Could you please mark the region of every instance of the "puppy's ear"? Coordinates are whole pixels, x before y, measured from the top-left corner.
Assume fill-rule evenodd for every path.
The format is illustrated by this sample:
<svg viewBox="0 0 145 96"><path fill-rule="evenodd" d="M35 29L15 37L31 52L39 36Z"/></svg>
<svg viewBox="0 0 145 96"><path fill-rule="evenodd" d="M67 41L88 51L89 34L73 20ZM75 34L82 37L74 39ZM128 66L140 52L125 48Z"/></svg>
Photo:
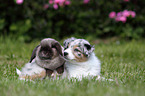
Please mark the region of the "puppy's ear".
<svg viewBox="0 0 145 96"><path fill-rule="evenodd" d="M84 50L85 55L89 57L90 55L94 50L95 49L94 46L93 46L89 44L84 44L85 49Z"/></svg>
<svg viewBox="0 0 145 96"><path fill-rule="evenodd" d="M72 37L67 39L63 42L64 49L67 49L70 43L76 39L77 38Z"/></svg>
<svg viewBox="0 0 145 96"><path fill-rule="evenodd" d="M90 50L92 47L92 46L88 44L84 44L84 46L88 49L86 50Z"/></svg>
<svg viewBox="0 0 145 96"><path fill-rule="evenodd" d="M37 48L41 45L37 45L39 46L36 46L32 53L31 58L29 62L31 63L36 56L36 54Z"/></svg>
<svg viewBox="0 0 145 96"><path fill-rule="evenodd" d="M56 42L52 42L52 48L56 48L56 49L60 55L63 55L62 50L62 48L59 42L55 41Z"/></svg>

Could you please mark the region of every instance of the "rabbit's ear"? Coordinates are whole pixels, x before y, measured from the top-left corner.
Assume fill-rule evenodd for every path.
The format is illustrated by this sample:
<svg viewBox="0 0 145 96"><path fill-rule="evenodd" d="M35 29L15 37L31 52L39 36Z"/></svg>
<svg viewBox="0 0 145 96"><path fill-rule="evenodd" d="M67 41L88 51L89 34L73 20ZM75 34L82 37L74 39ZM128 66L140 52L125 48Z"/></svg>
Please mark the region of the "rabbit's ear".
<svg viewBox="0 0 145 96"><path fill-rule="evenodd" d="M77 38L72 37L67 39L63 42L64 49L67 49L70 43L71 42L75 40Z"/></svg>
<svg viewBox="0 0 145 96"><path fill-rule="evenodd" d="M55 41L56 42L52 42L52 48L55 48L58 52L61 56L62 54L63 56L62 47L59 42Z"/></svg>
<svg viewBox="0 0 145 96"><path fill-rule="evenodd" d="M31 63L36 56L36 54L37 48L41 45L39 45L35 47L32 53L31 58L29 62Z"/></svg>

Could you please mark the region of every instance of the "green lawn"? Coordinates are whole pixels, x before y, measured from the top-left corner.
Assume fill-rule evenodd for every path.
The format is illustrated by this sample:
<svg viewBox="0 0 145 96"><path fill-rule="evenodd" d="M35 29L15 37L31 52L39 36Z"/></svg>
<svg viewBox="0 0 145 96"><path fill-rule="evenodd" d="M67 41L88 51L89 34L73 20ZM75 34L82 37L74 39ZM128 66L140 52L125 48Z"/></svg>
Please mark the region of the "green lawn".
<svg viewBox="0 0 145 96"><path fill-rule="evenodd" d="M57 96L55 95L63 96L145 96L145 40L133 41L124 41L118 42L114 41L107 43L100 42L99 44L95 46L95 52L98 57L101 61L102 65L101 73L103 77L107 78L111 78L116 80L112 82L108 81L95 81L95 79L90 80L84 79L80 81L73 82L66 79L62 80L52 80L46 79L42 81L28 82L26 82L18 80L18 76L16 73L15 69L16 67L20 69L24 66L24 64L28 62L30 58L32 50L40 42L33 42L28 44L21 42L13 40L8 39L4 40L0 37L0 96Z"/></svg>

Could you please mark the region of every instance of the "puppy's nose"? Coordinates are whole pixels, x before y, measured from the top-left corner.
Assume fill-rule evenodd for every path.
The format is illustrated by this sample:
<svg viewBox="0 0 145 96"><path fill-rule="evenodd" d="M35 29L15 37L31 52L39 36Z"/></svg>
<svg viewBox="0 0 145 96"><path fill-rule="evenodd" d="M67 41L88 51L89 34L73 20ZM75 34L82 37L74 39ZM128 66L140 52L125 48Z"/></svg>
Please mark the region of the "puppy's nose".
<svg viewBox="0 0 145 96"><path fill-rule="evenodd" d="M69 54L66 52L64 52L64 56L67 56Z"/></svg>

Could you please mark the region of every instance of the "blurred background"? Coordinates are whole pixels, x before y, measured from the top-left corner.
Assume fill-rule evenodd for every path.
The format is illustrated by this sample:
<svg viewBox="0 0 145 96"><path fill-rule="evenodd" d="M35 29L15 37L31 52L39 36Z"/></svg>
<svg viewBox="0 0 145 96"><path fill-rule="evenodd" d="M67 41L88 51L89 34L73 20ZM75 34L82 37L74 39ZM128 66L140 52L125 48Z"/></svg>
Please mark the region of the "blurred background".
<svg viewBox="0 0 145 96"><path fill-rule="evenodd" d="M4 38L11 38L22 41L26 42L30 42L34 40L39 40L43 38L49 37L50 38L55 38L56 40L60 40L64 38L67 38L72 36L80 38L89 38L93 39L98 38L104 39L105 38L110 38L115 37L123 39L139 39L144 38L145 34L145 1L143 0L4 0L6 1L0 0L0 36Z"/></svg>

